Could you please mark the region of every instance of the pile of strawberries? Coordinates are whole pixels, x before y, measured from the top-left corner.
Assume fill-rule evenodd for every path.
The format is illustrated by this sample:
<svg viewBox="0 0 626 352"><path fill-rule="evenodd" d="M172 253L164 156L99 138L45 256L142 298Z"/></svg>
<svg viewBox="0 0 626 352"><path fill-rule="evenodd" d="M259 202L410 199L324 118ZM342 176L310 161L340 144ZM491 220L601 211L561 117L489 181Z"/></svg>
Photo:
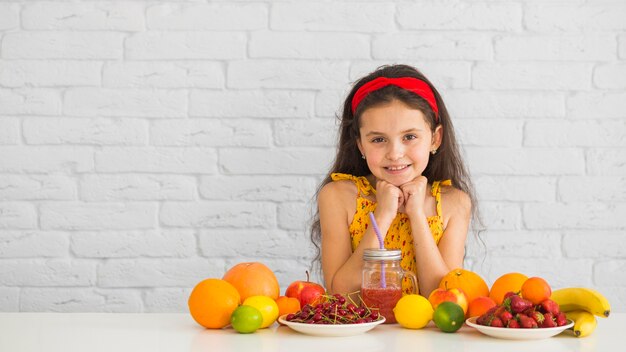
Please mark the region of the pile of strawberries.
<svg viewBox="0 0 626 352"><path fill-rule="evenodd" d="M491 308L484 314L478 317L476 322L481 325L494 327L517 328L548 328L566 325L567 321L565 313L560 311L559 305L554 301L547 299L536 305L529 301L522 298L519 294L512 292L508 292L505 296L503 303Z"/></svg>

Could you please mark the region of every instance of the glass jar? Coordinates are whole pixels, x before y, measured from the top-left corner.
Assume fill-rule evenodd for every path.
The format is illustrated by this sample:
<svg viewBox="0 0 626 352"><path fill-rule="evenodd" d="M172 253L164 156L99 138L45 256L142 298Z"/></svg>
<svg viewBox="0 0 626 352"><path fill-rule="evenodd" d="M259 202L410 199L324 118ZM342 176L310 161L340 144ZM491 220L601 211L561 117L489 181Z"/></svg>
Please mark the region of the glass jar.
<svg viewBox="0 0 626 352"><path fill-rule="evenodd" d="M401 255L401 250L373 249L365 249L363 257L363 265L361 291L361 296L365 304L369 307L379 309L379 314L384 316L386 320L385 324L396 323L393 309L398 301L402 296L402 281L404 277L408 277L413 283L414 293L417 286L417 281L416 277L412 272L403 270L400 265Z"/></svg>

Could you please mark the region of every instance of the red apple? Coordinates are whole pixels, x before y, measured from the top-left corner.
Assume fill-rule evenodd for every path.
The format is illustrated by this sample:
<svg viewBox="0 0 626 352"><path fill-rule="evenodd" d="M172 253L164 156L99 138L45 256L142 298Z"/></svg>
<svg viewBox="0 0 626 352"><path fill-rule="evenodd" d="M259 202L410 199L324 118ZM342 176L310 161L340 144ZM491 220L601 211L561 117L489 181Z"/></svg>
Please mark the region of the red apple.
<svg viewBox="0 0 626 352"><path fill-rule="evenodd" d="M467 314L468 306L468 299L466 293L462 289L458 288L446 289L448 288L437 288L436 290L432 291L428 299L435 310L439 304L443 302L448 301L456 303L461 306L465 314Z"/></svg>
<svg viewBox="0 0 626 352"><path fill-rule="evenodd" d="M290 284L285 292L285 296L290 297L297 298L300 302L300 306L303 307L307 304L314 304L321 296L325 294L325 290L324 287L316 283L309 281L309 273L310 272L306 271L307 281L296 281Z"/></svg>

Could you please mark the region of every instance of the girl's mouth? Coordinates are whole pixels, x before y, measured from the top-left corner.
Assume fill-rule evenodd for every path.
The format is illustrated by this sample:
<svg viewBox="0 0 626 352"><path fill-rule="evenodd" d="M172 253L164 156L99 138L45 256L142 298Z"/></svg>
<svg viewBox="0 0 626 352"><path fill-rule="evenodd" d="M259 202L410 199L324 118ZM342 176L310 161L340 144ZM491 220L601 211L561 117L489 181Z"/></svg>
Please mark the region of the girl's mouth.
<svg viewBox="0 0 626 352"><path fill-rule="evenodd" d="M403 171L407 169L410 165L411 164L407 164L405 165L388 166L383 168L388 172L393 173L398 173Z"/></svg>

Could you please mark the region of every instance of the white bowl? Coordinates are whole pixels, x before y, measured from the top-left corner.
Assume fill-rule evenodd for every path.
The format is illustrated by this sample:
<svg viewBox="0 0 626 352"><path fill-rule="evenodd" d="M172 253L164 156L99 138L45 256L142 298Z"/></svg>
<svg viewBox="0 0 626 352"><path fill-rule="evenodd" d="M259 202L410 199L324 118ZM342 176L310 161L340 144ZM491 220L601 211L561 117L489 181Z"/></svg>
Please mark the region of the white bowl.
<svg viewBox="0 0 626 352"><path fill-rule="evenodd" d="M335 324L329 325L300 323L287 321L286 318L286 314L278 318L279 322L300 333L317 336L350 336L364 333L376 327L376 326L385 322L385 318L381 316L381 319L371 323L353 324Z"/></svg>
<svg viewBox="0 0 626 352"><path fill-rule="evenodd" d="M569 319L568 324L563 326L550 328L515 328L491 327L477 324L476 321L477 317L473 317L466 320L467 325L478 330L480 332L486 335L498 338L505 339L523 340L532 339L542 339L554 336L574 326L574 322Z"/></svg>

